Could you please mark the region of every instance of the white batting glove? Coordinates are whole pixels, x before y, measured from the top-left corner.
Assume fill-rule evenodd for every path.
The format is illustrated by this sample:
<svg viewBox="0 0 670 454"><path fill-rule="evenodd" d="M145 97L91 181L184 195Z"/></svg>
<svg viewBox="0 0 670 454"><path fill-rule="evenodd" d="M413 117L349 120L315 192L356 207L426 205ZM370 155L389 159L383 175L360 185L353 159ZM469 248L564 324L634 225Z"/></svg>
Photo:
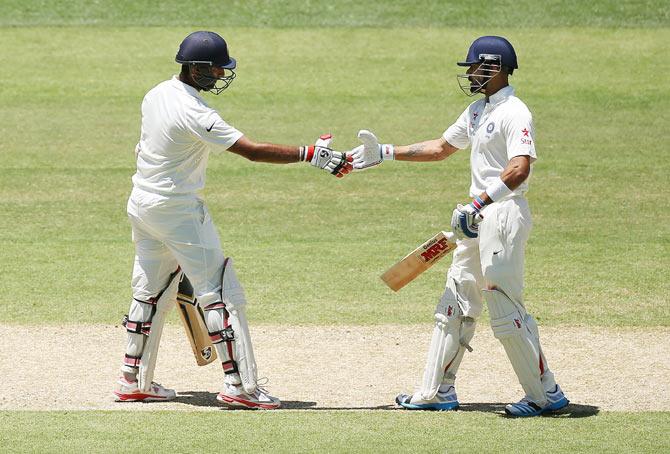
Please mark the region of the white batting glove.
<svg viewBox="0 0 670 454"><path fill-rule="evenodd" d="M458 204L452 214L451 225L453 233L458 239L471 238L478 238L478 224L484 219L480 212L480 211L484 206L484 202L477 196L470 204L466 205Z"/></svg>
<svg viewBox="0 0 670 454"><path fill-rule="evenodd" d="M314 145L301 147L300 151L301 155L301 160L308 162L313 166L320 168L340 178L349 173L352 169L351 162L352 158L344 153L332 150L329 146L332 140L332 135L327 134L321 136Z"/></svg>
<svg viewBox="0 0 670 454"><path fill-rule="evenodd" d="M353 165L354 171L361 171L380 164L385 160L394 160L394 146L391 144L380 144L376 136L370 131L361 129L358 133L358 137L362 144L351 151L350 154L353 158Z"/></svg>

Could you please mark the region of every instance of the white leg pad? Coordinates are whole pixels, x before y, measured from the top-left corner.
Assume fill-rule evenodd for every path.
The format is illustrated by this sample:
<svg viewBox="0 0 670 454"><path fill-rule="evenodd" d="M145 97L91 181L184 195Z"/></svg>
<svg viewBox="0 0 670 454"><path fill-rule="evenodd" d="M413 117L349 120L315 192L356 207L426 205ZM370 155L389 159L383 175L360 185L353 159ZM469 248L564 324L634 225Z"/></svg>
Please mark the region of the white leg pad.
<svg viewBox="0 0 670 454"><path fill-rule="evenodd" d="M526 314L526 324L531 333L534 337L538 346L540 354L540 366L541 378L545 391L551 391L555 389L556 383L553 372L550 371L547 361L540 344L539 335L539 330L535 319L530 314Z"/></svg>
<svg viewBox="0 0 670 454"><path fill-rule="evenodd" d="M144 343L139 369L138 378L138 387L145 392L149 391L152 382L157 359L159 345L166 317L170 310L175 306L178 287L182 271L179 270L171 275L167 287L158 295L155 313L151 321L151 329Z"/></svg>
<svg viewBox="0 0 670 454"><path fill-rule="evenodd" d="M522 387L528 398L540 407L544 407L547 403L545 391L541 381L540 360L540 352L539 343L526 322L528 317L523 306L516 304L503 293L497 290L484 290L484 296L488 305L493 333L496 338L500 340L504 348Z"/></svg>
<svg viewBox="0 0 670 454"><path fill-rule="evenodd" d="M234 384L241 384L246 393L253 394L257 389L257 368L247 321L245 313L246 299L243 289L236 275L231 258L226 258L224 262L222 282L222 303L215 303L206 307L206 322L213 343L222 359L227 383Z"/></svg>
<svg viewBox="0 0 670 454"><path fill-rule="evenodd" d="M475 320L469 317L464 317L458 303L455 291L455 283L451 280L435 310L435 324L430 344L420 392L422 399L427 400L434 398L441 384L447 382L453 384L465 350L470 349L468 344L474 335Z"/></svg>

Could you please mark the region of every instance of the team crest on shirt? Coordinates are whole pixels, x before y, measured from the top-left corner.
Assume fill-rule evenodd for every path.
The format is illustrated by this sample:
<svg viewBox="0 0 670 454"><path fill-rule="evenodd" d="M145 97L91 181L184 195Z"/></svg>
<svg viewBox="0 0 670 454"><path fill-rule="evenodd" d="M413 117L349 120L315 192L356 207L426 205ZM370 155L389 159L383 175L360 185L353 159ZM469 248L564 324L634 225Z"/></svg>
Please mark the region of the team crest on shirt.
<svg viewBox="0 0 670 454"><path fill-rule="evenodd" d="M486 132L490 134L491 133L492 133L495 127L495 126L494 122L490 122L487 126L486 128Z"/></svg>

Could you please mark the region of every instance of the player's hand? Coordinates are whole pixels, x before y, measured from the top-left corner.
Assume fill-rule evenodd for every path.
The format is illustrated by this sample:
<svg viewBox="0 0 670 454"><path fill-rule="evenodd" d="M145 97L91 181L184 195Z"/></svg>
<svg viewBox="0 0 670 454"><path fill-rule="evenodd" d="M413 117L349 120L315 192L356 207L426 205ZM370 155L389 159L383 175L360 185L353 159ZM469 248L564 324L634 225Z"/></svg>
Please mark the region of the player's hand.
<svg viewBox="0 0 670 454"><path fill-rule="evenodd" d="M340 178L351 172L352 168L352 163L353 158L341 152L333 150L329 147L332 140L332 136L328 134L320 137L313 146L303 147L304 155L304 160L308 162L313 166L320 168Z"/></svg>
<svg viewBox="0 0 670 454"><path fill-rule="evenodd" d="M483 206L483 202L477 197L474 201L467 205L458 204L454 210L452 215L451 226L453 232L458 239L469 238L476 238L478 235L478 224L484 219L480 211Z"/></svg>
<svg viewBox="0 0 670 454"><path fill-rule="evenodd" d="M390 144L380 144L376 136L370 131L361 129L358 133L358 137L362 144L351 151L349 155L353 157L353 165L354 171L361 171L380 164L385 160L389 160L394 158L394 147Z"/></svg>

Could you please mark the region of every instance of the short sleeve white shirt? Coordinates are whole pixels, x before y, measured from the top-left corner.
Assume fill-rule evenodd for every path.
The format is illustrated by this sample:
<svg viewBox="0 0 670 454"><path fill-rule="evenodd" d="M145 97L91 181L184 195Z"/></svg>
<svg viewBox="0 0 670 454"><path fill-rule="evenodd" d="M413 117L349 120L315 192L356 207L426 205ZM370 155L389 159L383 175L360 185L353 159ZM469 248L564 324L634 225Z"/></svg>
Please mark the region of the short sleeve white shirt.
<svg viewBox="0 0 670 454"><path fill-rule="evenodd" d="M171 79L160 83L146 94L142 103L142 120L140 141L138 145L137 172L132 178L134 186L146 191L163 195L184 194L194 194L204 188L206 169L209 153L226 150L234 144L243 134L223 120L218 113L207 105L196 89L182 82L175 76Z"/></svg>
<svg viewBox="0 0 670 454"><path fill-rule="evenodd" d="M453 125L444 132L443 138L453 146L462 149L471 146L471 178L470 197L477 197L500 176L510 160L516 156L530 155L531 163L537 159L535 148L532 115L526 105L514 95L514 88L508 85L490 97L488 101L484 98L478 100L469 105ZM530 177L515 189L509 197L526 194Z"/></svg>

